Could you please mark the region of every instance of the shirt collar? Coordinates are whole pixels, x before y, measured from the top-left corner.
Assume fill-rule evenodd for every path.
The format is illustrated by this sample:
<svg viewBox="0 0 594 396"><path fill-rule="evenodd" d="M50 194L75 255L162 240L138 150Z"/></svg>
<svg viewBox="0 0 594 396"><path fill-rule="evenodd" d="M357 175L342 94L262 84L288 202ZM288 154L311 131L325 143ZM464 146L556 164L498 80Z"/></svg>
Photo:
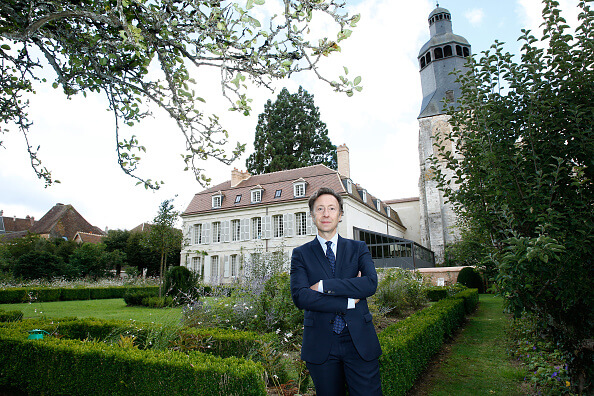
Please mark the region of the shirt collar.
<svg viewBox="0 0 594 396"><path fill-rule="evenodd" d="M318 234L317 236L316 234L317 239L322 246L322 247L325 253L327 247L326 242L329 241L325 239ZM333 243L332 244L331 246L336 250L338 238L338 233L337 233L329 240Z"/></svg>

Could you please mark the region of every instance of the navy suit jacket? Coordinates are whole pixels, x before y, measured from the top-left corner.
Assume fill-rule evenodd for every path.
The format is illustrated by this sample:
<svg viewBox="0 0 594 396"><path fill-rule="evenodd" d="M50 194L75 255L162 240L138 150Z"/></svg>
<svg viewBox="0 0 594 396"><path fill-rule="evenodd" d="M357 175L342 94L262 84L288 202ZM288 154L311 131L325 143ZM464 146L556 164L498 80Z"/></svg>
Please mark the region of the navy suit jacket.
<svg viewBox="0 0 594 396"><path fill-rule="evenodd" d="M293 250L291 261L291 287L292 299L297 307L304 310L304 327L301 357L304 361L321 365L328 357L333 335L333 322L337 313L343 314L355 347L362 358L368 362L381 356L381 349L367 304L367 298L375 293L377 286L377 274L367 246L364 242L346 239L339 236L337 244L336 265L335 275L333 277L329 262L317 238ZM310 290L310 286L323 279L324 293ZM353 309L347 309L347 298L361 299ZM356 277L360 270L362 277Z"/></svg>

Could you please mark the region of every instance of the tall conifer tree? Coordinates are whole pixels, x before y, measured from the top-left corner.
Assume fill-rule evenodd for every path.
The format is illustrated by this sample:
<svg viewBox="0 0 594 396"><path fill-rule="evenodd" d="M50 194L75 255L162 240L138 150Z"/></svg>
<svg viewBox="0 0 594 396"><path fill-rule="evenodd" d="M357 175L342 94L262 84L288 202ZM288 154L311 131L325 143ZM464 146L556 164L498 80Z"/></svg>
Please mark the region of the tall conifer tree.
<svg viewBox="0 0 594 396"><path fill-rule="evenodd" d="M246 164L248 171L253 174L261 174L319 164L323 164L333 169L337 169L336 146L329 140L326 124L320 120L320 114L318 109L314 104L313 96L300 86L298 92L293 95L284 87L273 104L271 100L266 103L264 112L259 115L254 144L255 152L248 157Z"/></svg>

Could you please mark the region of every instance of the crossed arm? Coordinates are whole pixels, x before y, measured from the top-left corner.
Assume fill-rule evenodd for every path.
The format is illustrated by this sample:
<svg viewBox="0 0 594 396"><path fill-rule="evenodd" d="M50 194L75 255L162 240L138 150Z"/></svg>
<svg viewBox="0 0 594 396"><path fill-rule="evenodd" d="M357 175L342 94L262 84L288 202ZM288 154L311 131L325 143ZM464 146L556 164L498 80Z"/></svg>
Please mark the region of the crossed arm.
<svg viewBox="0 0 594 396"><path fill-rule="evenodd" d="M348 298L353 298L357 302L374 294L377 287L377 276L374 265L368 250L362 243L358 252L358 276L352 278L336 279L323 279L324 293L317 292L317 283L310 284L308 273L308 267L299 249L294 250L291 261L291 289L293 300L298 308L312 311L325 312L346 312Z"/></svg>

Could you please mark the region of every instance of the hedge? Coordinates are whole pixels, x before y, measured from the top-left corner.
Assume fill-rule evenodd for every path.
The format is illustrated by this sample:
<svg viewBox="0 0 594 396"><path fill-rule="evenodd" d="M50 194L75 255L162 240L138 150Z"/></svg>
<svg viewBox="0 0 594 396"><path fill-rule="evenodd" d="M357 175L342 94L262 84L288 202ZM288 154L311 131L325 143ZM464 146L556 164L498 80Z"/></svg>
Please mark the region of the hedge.
<svg viewBox="0 0 594 396"><path fill-rule="evenodd" d="M14 322L21 321L23 317L23 312L21 311L16 310L12 311L8 311L0 310L0 322Z"/></svg>
<svg viewBox="0 0 594 396"><path fill-rule="evenodd" d="M433 302L441 300L445 298L447 298L448 294L447 288L444 286L431 286L426 289L426 295L429 300Z"/></svg>
<svg viewBox="0 0 594 396"><path fill-rule="evenodd" d="M117 286L113 287L75 288L50 288L34 287L18 288L0 289L0 304L9 303L19 303L33 301L43 302L58 301L84 300L93 299L102 299L123 298L126 291L141 291L156 295L158 292L158 286Z"/></svg>
<svg viewBox="0 0 594 396"><path fill-rule="evenodd" d="M414 384L417 378L423 371L434 354L439 351L445 339L451 336L456 328L461 324L465 317L466 308L478 304L478 293L476 289L471 289L458 293L455 297L443 299L401 321L389 326L378 335L383 352L380 358L380 369L384 394L395 395L404 395Z"/></svg>
<svg viewBox="0 0 594 396"><path fill-rule="evenodd" d="M1 326L0 331L0 386L7 385L34 394L62 394L127 395L150 394L195 395L266 395L263 370L260 364L240 358L222 358L198 352L182 353L173 351L141 350L135 347L124 347L98 342L86 342L46 336L45 340L27 340L27 333L22 327L14 328Z"/></svg>

